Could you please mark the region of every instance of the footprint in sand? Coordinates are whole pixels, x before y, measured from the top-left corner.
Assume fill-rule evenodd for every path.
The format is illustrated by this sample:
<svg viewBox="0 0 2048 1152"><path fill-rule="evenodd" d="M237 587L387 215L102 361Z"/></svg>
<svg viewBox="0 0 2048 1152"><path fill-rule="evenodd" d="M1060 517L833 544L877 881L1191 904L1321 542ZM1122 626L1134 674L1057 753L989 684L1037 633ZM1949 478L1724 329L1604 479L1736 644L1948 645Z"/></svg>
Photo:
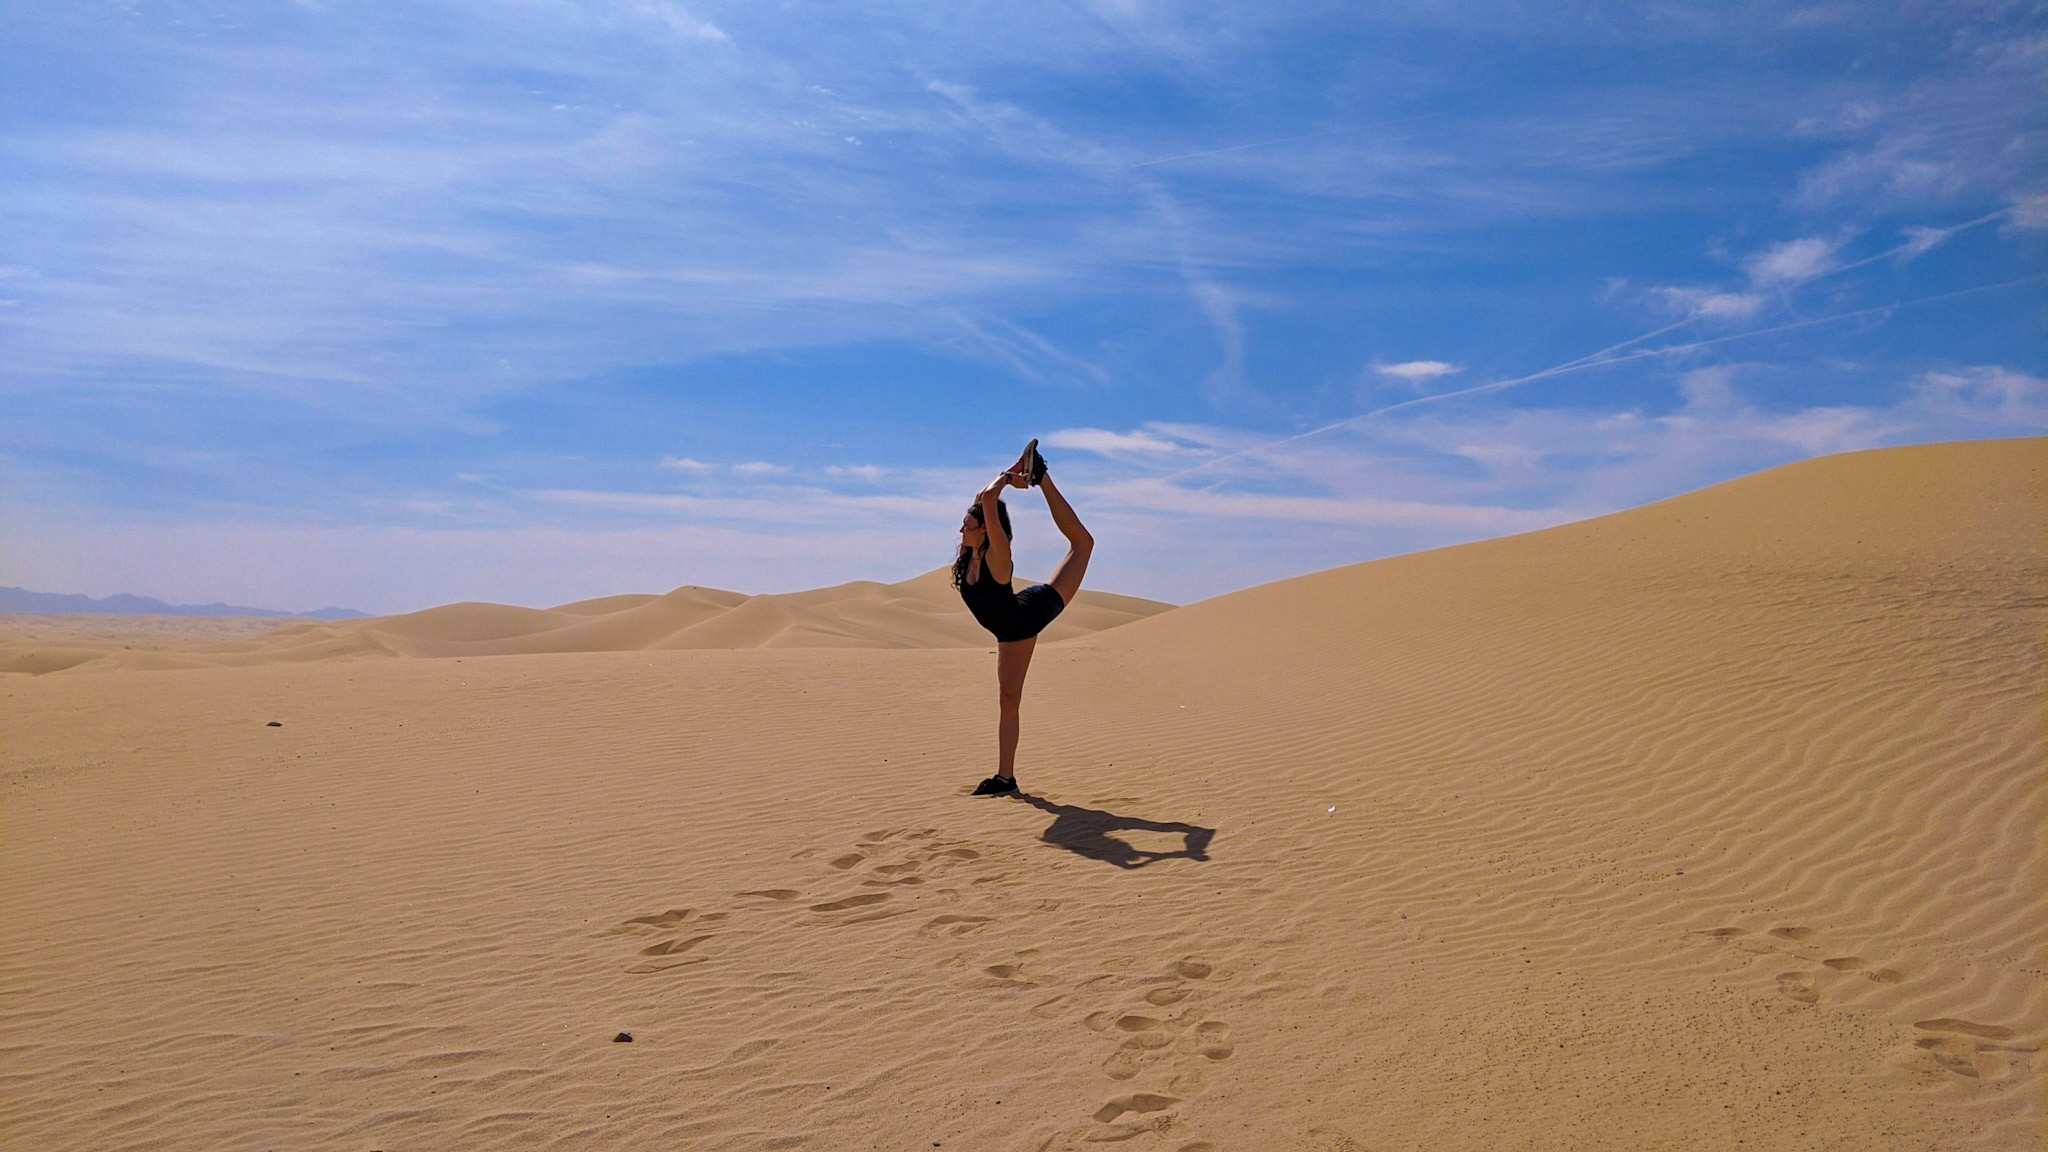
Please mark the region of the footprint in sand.
<svg viewBox="0 0 2048 1152"><path fill-rule="evenodd" d="M2005 1080L2017 1074L2037 1047L1999 1043L2015 1038L2011 1028L1945 1017L1916 1021L1913 1026L1924 1034L1907 1047L1905 1066L1938 1078L1943 1072L1979 1081ZM1830 972L1859 975L1878 984L1892 985L1906 981L1905 973L1858 956L1836 956L1814 961L1812 952L1769 947L1759 942L1734 939L1745 934L1739 927L1710 930L1702 934L1722 938L1748 951L1773 951L1812 963ZM1777 992L1800 1007L1817 1005L1822 999L1818 981L1814 973L1792 971L1775 974ZM1818 948L1822 934L1805 926L1774 927L1767 935L1803 948Z"/></svg>
<svg viewBox="0 0 2048 1152"><path fill-rule="evenodd" d="M1178 981L1205 981L1213 969L1211 965L1201 961L1183 960L1170 967L1170 975L1154 978L1158 980L1171 980L1175 982L1163 987L1156 987L1146 992L1143 997L1145 1002L1156 1007L1170 1007L1188 998L1193 990L1186 984Z"/></svg>
<svg viewBox="0 0 2048 1152"><path fill-rule="evenodd" d="M1782 950L1775 944L1767 940L1749 938L1750 930L1741 927L1727 926L1697 931L1693 934L1726 943L1740 951L1760 955L1777 954Z"/></svg>
<svg viewBox="0 0 2048 1152"><path fill-rule="evenodd" d="M879 903L892 898L888 892L853 895L832 901L811 905L808 909L813 912L824 913L838 912Z"/></svg>
<svg viewBox="0 0 2048 1152"><path fill-rule="evenodd" d="M2009 1028L1953 1018L1939 1018L1916 1022L1914 1028L1935 1034L1916 1039L1914 1048L1941 1070L1967 1078L1985 1081L2004 1080L2016 1074L2022 1066L2022 1058L2039 1051L2034 1045L2010 1045L1988 1042L2010 1040L2016 1034Z"/></svg>
<svg viewBox="0 0 2048 1152"><path fill-rule="evenodd" d="M688 923L711 923L725 920L731 913L721 911L701 913L691 908L681 908L628 919L609 931L607 935L639 933L646 929L665 929Z"/></svg>
<svg viewBox="0 0 2048 1152"><path fill-rule="evenodd" d="M1235 1050L1227 1043L1228 1025L1203 1018L1191 1008L1163 1016L1137 1010L1107 1009L1089 1013L1081 1020L1085 1028L1119 1042L1101 1066L1105 1075L1119 1081L1132 1079L1155 1061L1177 1053L1181 1057L1172 1084L1175 1090L1192 1093L1201 1087L1200 1063L1228 1059ZM1206 980L1214 969L1207 962L1185 959L1170 966L1165 974L1143 979L1138 983L1163 985L1149 989L1139 998L1153 1008L1174 1007L1194 995L1187 982ZM1099 977L1083 983L1082 987L1115 986L1123 981L1114 977Z"/></svg>
<svg viewBox="0 0 2048 1152"><path fill-rule="evenodd" d="M961 914L942 914L926 922L920 931L929 936L945 935L952 937L960 937L977 932L993 921L993 917Z"/></svg>
<svg viewBox="0 0 2048 1152"><path fill-rule="evenodd" d="M1205 1058L1212 1061L1228 1060L1234 1053L1234 1047L1228 1044L1229 1027L1221 1022L1209 1021L1197 1026L1194 1033L1196 1051Z"/></svg>
<svg viewBox="0 0 2048 1152"><path fill-rule="evenodd" d="M1890 968L1873 966L1870 962L1858 957L1840 957L1822 960L1822 964L1831 970L1843 972L1858 972L1871 981L1887 984L1899 983L1905 979L1904 974Z"/></svg>
<svg viewBox="0 0 2048 1152"><path fill-rule="evenodd" d="M1779 974L1776 978L1777 989L1780 993L1797 1003L1809 1005L1818 1003L1820 996L1813 976L1805 973L1788 972Z"/></svg>
<svg viewBox="0 0 2048 1152"><path fill-rule="evenodd" d="M937 840L937 829L888 829L867 833L856 848L823 861L832 870L845 873L870 863L863 885L891 888L921 884L951 868L983 858L977 849ZM679 927L719 922L733 914L728 911L705 912L685 907L629 918L606 933L664 937L640 947L630 972L658 972L705 962L714 934L666 935ZM812 894L806 908L840 927L896 917L916 910L909 906L858 912L891 899L891 891L857 893L827 900ZM742 913L762 910L761 901L771 906L788 905L807 899L805 891L794 886L743 890L734 894L738 900L757 902L741 907ZM993 922L994 917L954 914L933 917L920 931L929 936L970 934ZM820 856L824 850L813 848L798 852L791 859L804 860ZM1031 987L1036 981L1016 980Z"/></svg>
<svg viewBox="0 0 2048 1152"><path fill-rule="evenodd" d="M1083 1019L1083 1025L1096 1032L1124 1032L1128 1033L1157 1031L1165 1027L1164 1021L1135 1013L1123 1013L1111 1010L1091 1013Z"/></svg>
<svg viewBox="0 0 2048 1152"><path fill-rule="evenodd" d="M1024 961L983 966L981 970L983 986L1018 988L1030 989L1043 987L1048 981L1042 976L1037 976L1027 973Z"/></svg>
<svg viewBox="0 0 2048 1152"><path fill-rule="evenodd" d="M837 871L850 871L867 863L866 875L860 883L871 887L918 886L937 879L954 865L980 859L982 854L975 849L958 846L933 846L939 833L928 829L916 831L882 831L869 833L855 850L836 857L826 863Z"/></svg>
<svg viewBox="0 0 2048 1152"><path fill-rule="evenodd" d="M1114 1080L1128 1080L1135 1076L1151 1055L1168 1050L1176 1042L1175 1029L1171 1029L1165 1021L1130 1014L1118 1018L1112 1026L1125 1037L1103 1065L1103 1072Z"/></svg>
<svg viewBox="0 0 2048 1152"><path fill-rule="evenodd" d="M668 927L684 923L696 916L696 909L671 909L661 913L632 918L624 922L627 925L646 925L656 927Z"/></svg>
<svg viewBox="0 0 2048 1152"><path fill-rule="evenodd" d="M1797 948L1783 948L1766 941L1743 939L1748 931L1737 926L1700 930L1696 934L1728 942L1740 950L1757 954L1778 954L1813 963L1813 952L1806 949L1815 948L1822 935L1813 929L1802 926L1780 926L1770 930L1768 936L1776 940L1788 942ZM1856 973L1873 982L1888 985L1903 982L1907 977L1897 969L1878 965L1858 956L1838 956L1819 960L1821 966L1833 972ZM1818 986L1809 975L1785 972L1777 977L1779 991L1798 1003L1811 1004L1819 1001Z"/></svg>
<svg viewBox="0 0 2048 1152"><path fill-rule="evenodd" d="M1142 1051L1137 1044L1126 1042L1103 1063L1102 1070L1110 1079L1122 1082L1135 1077L1142 1066Z"/></svg>
<svg viewBox="0 0 2048 1152"><path fill-rule="evenodd" d="M1063 1006L1068 998L1063 994L1054 996L1033 1005L1029 1010L1033 1016L1043 1019L1051 1019L1064 1014Z"/></svg>
<svg viewBox="0 0 2048 1152"><path fill-rule="evenodd" d="M671 956L686 952L705 942L714 938L714 934L705 934L692 937L666 940L642 949L640 954L648 956Z"/></svg>
<svg viewBox="0 0 2048 1152"><path fill-rule="evenodd" d="M688 936L669 937L640 948L637 955L654 959L634 963L625 970L631 973L652 973L698 964L710 959L699 947L717 938L717 933L704 932ZM664 912L632 918L613 928L607 935L625 934L647 936L688 923L699 924L724 920L726 913L698 913L693 909L671 909Z"/></svg>
<svg viewBox="0 0 2048 1152"><path fill-rule="evenodd" d="M1086 1029L1115 1044L1102 1069L1111 1080L1127 1081L1150 1069L1165 1080L1166 1091L1137 1091L1107 1099L1089 1116L1091 1123L1063 1134L1044 1147L1065 1149L1171 1133L1185 1124L1173 1109L1202 1092L1205 1067L1233 1056L1227 1024L1205 1018L1192 1004L1200 990L1189 985L1209 979L1217 969L1206 961L1191 958L1172 963L1157 975L1135 978L1112 972L1082 980L1066 993L1034 1004L1032 1014L1047 1017L1061 1014L1069 1000L1121 994L1131 997L1127 1005L1088 1012L1079 1020ZM1181 1136L1174 1152L1219 1152L1212 1141Z"/></svg>
<svg viewBox="0 0 2048 1152"><path fill-rule="evenodd" d="M1988 1040L2008 1040L2014 1036L2013 1030L2001 1026L1981 1024L1956 1018L1936 1018L1916 1022L1914 1027L1926 1031L1956 1033Z"/></svg>
<svg viewBox="0 0 2048 1152"><path fill-rule="evenodd" d="M654 973L702 963L710 958L702 947L717 938L717 933L703 932L687 936L673 936L658 940L639 949L637 955L651 959L635 962L625 970L631 973ZM679 908L628 919L608 931L605 935L657 935L685 924L700 926L724 920L729 914L725 912L702 913L690 908Z"/></svg>
<svg viewBox="0 0 2048 1152"><path fill-rule="evenodd" d="M872 845L894 840L928 840L940 834L937 829L926 828L924 829L889 829L873 831L863 835L859 843L863 845Z"/></svg>
<svg viewBox="0 0 2048 1152"><path fill-rule="evenodd" d="M1177 1098L1151 1093L1136 1093L1117 1097L1105 1102L1092 1116L1099 1123L1110 1124L1128 1114L1144 1115L1162 1111L1180 1102Z"/></svg>

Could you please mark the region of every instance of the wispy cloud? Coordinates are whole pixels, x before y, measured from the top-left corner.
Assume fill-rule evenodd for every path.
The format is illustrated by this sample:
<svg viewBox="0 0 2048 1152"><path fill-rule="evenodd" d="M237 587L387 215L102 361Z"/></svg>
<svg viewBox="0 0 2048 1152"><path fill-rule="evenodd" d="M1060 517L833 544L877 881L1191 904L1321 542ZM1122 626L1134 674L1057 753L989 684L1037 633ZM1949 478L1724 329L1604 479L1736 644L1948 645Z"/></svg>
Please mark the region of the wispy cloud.
<svg viewBox="0 0 2048 1152"><path fill-rule="evenodd" d="M1183 488L1152 477L1105 486L1096 492L1102 499L1124 508L1169 515L1180 520L1197 518L1305 525L1342 525L1358 528L1426 529L1441 536L1462 536L1468 539L1548 526L1570 518L1570 513L1553 509L1523 509L1441 502L1392 500L1368 495L1336 496L1296 496Z"/></svg>
<svg viewBox="0 0 2048 1152"><path fill-rule="evenodd" d="M1759 293L1721 290L1697 286L1657 286L1651 292L1670 311L1689 318L1716 319L1747 319L1757 314L1766 305L1766 298Z"/></svg>
<svg viewBox="0 0 2048 1152"><path fill-rule="evenodd" d="M1212 454L1217 467L1141 476L1102 491L1155 510L1185 496L1209 514L1321 520L1334 518L1415 527L1431 522L1428 507L1440 507L1439 525L1478 525L1501 507L1558 518L1641 503L1680 491L1683 476L1722 478L1793 459L1921 439L2025 435L2048 426L2048 378L1998 366L1926 373L1894 385L1887 403L1771 407L1767 383L1784 374L1761 366L1724 366L1687 371L1674 381L1678 402L1665 408L1509 409L1448 414L1422 410L1376 422L1351 424L1317 439L1284 438Z"/></svg>
<svg viewBox="0 0 2048 1152"><path fill-rule="evenodd" d="M1902 261L1908 261L1930 252L1944 242L1951 234L1950 230L1921 226L1908 226L1902 233L1907 239L1897 248L1897 258Z"/></svg>
<svg viewBox="0 0 2048 1152"><path fill-rule="evenodd" d="M1188 447L1156 432L1143 428L1125 433L1096 428L1068 428L1049 433L1040 439L1047 448L1062 448L1109 456L1128 454L1163 456L1189 451Z"/></svg>
<svg viewBox="0 0 2048 1152"><path fill-rule="evenodd" d="M1285 441L1222 425L1067 430L1047 442L1173 444L1227 462L1217 471L1186 477L1158 471L1164 453L1087 453L1064 470L1065 487L1101 541L1093 585L1181 601L1341 563L1544 526L1658 499L1713 481L1808 456L1919 439L2029 434L2048 424L2048 377L1986 364L1895 381L1884 402L1778 407L1769 403L1782 373L1765 367L1715 367L1682 374L1668 405L1420 411L1310 441ZM944 562L953 523L976 478L963 472L892 473L882 491L854 495L807 483L753 484L722 494L551 488L506 494L534 510L562 509L559 523L517 517L499 529L287 526L254 521L134 529L80 522L30 524L49 548L15 571L20 581L103 593L136 588L193 599L212 588L236 598L309 607L330 602L387 611L476 596L534 604L693 582L760 591L820 586L852 578L901 579ZM1012 498L1025 570L1049 572L1059 541L1036 501L1020 493ZM371 584L362 574L409 554L404 579Z"/></svg>
<svg viewBox="0 0 2048 1152"><path fill-rule="evenodd" d="M1206 319L1215 336L1221 359L1206 377L1205 386L1213 402L1241 401L1246 398L1245 365L1245 328L1238 311L1237 296L1213 275L1197 250L1194 230L1181 206L1171 194L1158 186L1144 185L1145 196L1166 225L1176 263L1187 292L1200 315Z"/></svg>
<svg viewBox="0 0 2048 1152"><path fill-rule="evenodd" d="M2044 39L2025 6L1622 6L1598 19L1546 5L1184 6L1125 0L1037 9L864 6L801 10L716 0L599 0L478 7L467 0L367 0L349 5L256 6L219 19L187 6L27 5L0 26L14 100L0 144L0 454L7 523L41 525L0 556L0 582L67 523L244 524L243 544L291 545L295 524L337 525L473 576L442 536L394 530L461 525L574 548L574 533L669 532L720 552L716 571L825 582L785 545L808 535L882 561L946 538L968 493L1031 431L1062 452L1062 481L1099 501L1105 539L1186 573L1176 595L1559 515L1829 444L1968 433L2002 388L2024 416L2039 366L2025 341L2048 141L2034 114ZM1923 398L1830 407L1865 384L1816 385L1845 362ZM593 555L689 558L639 537L591 536ZM263 564L196 551L178 563L233 579ZM1151 578L1106 542L1099 570L1141 592ZM1689 373L1736 364L1722 401ZM1553 443L1609 446L1563 459Z"/></svg>
<svg viewBox="0 0 2048 1152"><path fill-rule="evenodd" d="M1771 245L1744 261L1744 269L1753 285L1762 290L1784 289L1820 277L1834 270L1838 263L1837 254L1847 238L1806 237Z"/></svg>
<svg viewBox="0 0 2048 1152"><path fill-rule="evenodd" d="M764 531L786 532L792 529L845 527L855 520L872 524L909 520L928 523L940 521L954 512L965 497L951 493L904 491L852 495L813 485L782 485L743 496L621 490L548 489L521 493L526 498L544 503L640 514L657 514L689 521L739 522Z"/></svg>
<svg viewBox="0 0 2048 1152"><path fill-rule="evenodd" d="M2048 229L2048 195L2030 195L2019 199L2013 206L2008 217L2011 226L2018 229L2033 231Z"/></svg>
<svg viewBox="0 0 2048 1152"><path fill-rule="evenodd" d="M1847 104L1852 113L1828 123L1808 121L1815 134L1842 138L1843 147L1799 175L1792 198L1795 205L1809 211L1856 204L1885 209L1941 207L1968 196L2037 182L2048 155L2048 135L2030 109L2037 103L2040 73L2048 57L2048 41L2035 14L2016 6L2003 13L1933 9L1947 25L1929 46L1927 71L1895 91L1860 94Z"/></svg>
<svg viewBox="0 0 2048 1152"><path fill-rule="evenodd" d="M1462 370L1460 366L1437 360L1419 360L1400 363L1375 365L1374 369L1378 374L1403 380L1412 383L1421 383L1433 379L1454 374Z"/></svg>
<svg viewBox="0 0 2048 1152"><path fill-rule="evenodd" d="M1843 250L1855 237L1846 231L1834 237L1809 237L1770 244L1742 261L1748 290L1694 285L1651 287L1648 294L1667 309L1690 319L1750 319L1770 304L1770 294L1784 295L1808 283L1882 263L1904 265L1935 250L1959 234L2016 216L2018 208L2001 209L1948 226L1909 225L1899 231L1902 240L1875 253L1845 260Z"/></svg>
<svg viewBox="0 0 2048 1152"><path fill-rule="evenodd" d="M963 343L972 355L1003 366L1020 378L1038 383L1067 382L1095 385L1106 383L1109 375L1103 368L1069 352L1022 325L995 316L973 317L956 310L949 313L966 338Z"/></svg>
<svg viewBox="0 0 2048 1152"><path fill-rule="evenodd" d="M887 474L889 470L873 465L835 466L825 467L826 474L836 478L853 478L872 484L880 483Z"/></svg>

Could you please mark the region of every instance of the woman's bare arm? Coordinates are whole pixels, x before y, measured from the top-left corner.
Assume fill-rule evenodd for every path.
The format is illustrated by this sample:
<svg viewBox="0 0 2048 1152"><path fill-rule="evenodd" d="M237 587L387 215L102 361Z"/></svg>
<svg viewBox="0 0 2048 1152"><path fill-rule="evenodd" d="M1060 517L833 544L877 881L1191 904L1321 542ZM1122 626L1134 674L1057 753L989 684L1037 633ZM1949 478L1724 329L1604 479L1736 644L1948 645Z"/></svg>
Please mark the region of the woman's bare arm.
<svg viewBox="0 0 2048 1152"><path fill-rule="evenodd" d="M1009 542L1001 529L998 508L998 498L1002 488L1014 486L1015 478L1010 472L999 475L980 492L979 499L988 544L984 565L984 574L991 576L999 583L1009 583L1013 577L1013 560Z"/></svg>

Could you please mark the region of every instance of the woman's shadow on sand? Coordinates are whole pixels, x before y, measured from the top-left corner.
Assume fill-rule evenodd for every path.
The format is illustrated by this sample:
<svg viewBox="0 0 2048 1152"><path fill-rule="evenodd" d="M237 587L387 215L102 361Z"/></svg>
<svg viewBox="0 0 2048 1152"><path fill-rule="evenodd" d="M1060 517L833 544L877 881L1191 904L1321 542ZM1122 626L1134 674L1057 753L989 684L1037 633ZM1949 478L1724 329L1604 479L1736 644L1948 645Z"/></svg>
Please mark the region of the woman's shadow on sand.
<svg viewBox="0 0 2048 1152"><path fill-rule="evenodd" d="M1042 840L1076 854L1124 869L1136 869L1157 861L1178 858L1207 861L1207 848L1216 830L1184 823L1152 821L1074 805L1057 804L1043 798L1019 793L1016 798L1056 817L1042 834ZM1127 830L1179 834L1183 837L1181 850L1164 852L1140 849L1110 833Z"/></svg>

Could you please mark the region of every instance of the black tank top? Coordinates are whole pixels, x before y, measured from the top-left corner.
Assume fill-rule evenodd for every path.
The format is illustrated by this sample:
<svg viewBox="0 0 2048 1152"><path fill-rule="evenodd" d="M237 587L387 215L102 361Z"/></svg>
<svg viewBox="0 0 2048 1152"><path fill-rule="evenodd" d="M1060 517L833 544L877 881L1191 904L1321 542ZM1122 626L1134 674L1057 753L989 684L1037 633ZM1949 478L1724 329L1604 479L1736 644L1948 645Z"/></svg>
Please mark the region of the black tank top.
<svg viewBox="0 0 2048 1152"><path fill-rule="evenodd" d="M997 582L987 568L984 557L980 572L975 580L963 580L960 590L963 600L979 623L997 635L1007 635L1018 611L1016 596L1010 582Z"/></svg>

